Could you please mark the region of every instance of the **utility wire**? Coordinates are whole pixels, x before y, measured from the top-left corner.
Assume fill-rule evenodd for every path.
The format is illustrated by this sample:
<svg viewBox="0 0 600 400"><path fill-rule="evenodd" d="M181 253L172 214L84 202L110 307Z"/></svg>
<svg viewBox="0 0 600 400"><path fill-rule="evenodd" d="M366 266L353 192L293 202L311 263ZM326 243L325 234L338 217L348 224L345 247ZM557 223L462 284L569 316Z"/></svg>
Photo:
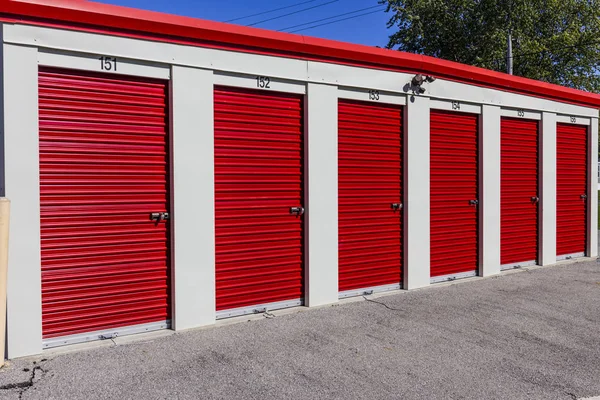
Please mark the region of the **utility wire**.
<svg viewBox="0 0 600 400"><path fill-rule="evenodd" d="M360 14L353 16L341 19L323 23L321 24L314 25L309 27L288 32L290 33L294 33L311 29L318 27L327 25L352 19L380 12L380 10L375 10L377 11L373 11L366 13Z"/></svg>
<svg viewBox="0 0 600 400"><path fill-rule="evenodd" d="M240 20L262 15L272 13L278 11L295 7L305 4L310 3L317 1L318 0L309 0L303 2L297 3L287 6L274 9L249 15L228 20L224 21L228 23Z"/></svg>
<svg viewBox="0 0 600 400"><path fill-rule="evenodd" d="M308 22L291 26L277 30L280 32L295 28L308 25L337 18L343 16L353 14L359 12L376 8L382 9L386 7L383 5L375 5L377 6L373 6L361 9L356 10L341 14Z"/></svg>
<svg viewBox="0 0 600 400"><path fill-rule="evenodd" d="M313 9L325 6L326 5L334 3L340 1L338 0L334 0L314 6L295 11L290 13L284 14L278 16L263 20L250 24L246 25L249 26L253 26L266 22L285 17L296 14Z"/></svg>

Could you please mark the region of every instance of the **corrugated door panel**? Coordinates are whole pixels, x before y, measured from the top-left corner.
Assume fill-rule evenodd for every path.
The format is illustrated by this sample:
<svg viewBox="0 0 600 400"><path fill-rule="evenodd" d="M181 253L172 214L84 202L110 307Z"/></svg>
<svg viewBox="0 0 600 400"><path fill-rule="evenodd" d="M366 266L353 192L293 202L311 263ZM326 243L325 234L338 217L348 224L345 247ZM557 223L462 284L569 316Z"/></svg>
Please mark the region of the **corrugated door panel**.
<svg viewBox="0 0 600 400"><path fill-rule="evenodd" d="M432 110L431 115L430 159L431 221L431 276L434 277L476 271L478 266L478 207L470 202L478 199L478 115Z"/></svg>
<svg viewBox="0 0 600 400"><path fill-rule="evenodd" d="M402 203L402 109L398 106L358 102L347 100L339 100L338 118L339 218L339 290L344 291L399 283L401 278L402 254L402 210L392 210L392 203Z"/></svg>
<svg viewBox="0 0 600 400"><path fill-rule="evenodd" d="M587 224L587 176L588 126L573 125L558 123L557 128L557 256L585 253Z"/></svg>
<svg viewBox="0 0 600 400"><path fill-rule="evenodd" d="M538 121L509 118L502 117L501 122L501 265L537 261L538 247L538 204L536 200L538 193Z"/></svg>
<svg viewBox="0 0 600 400"><path fill-rule="evenodd" d="M43 334L47 338L161 321L170 319L169 290L168 226L165 222L155 223L149 219L150 212L168 212L167 91L165 82L56 70L41 70L39 74L39 126Z"/></svg>
<svg viewBox="0 0 600 400"><path fill-rule="evenodd" d="M216 248L216 293L217 310L223 310L303 298L303 217L290 215L290 207L303 206L303 96L219 87L215 91L215 174Z"/></svg>

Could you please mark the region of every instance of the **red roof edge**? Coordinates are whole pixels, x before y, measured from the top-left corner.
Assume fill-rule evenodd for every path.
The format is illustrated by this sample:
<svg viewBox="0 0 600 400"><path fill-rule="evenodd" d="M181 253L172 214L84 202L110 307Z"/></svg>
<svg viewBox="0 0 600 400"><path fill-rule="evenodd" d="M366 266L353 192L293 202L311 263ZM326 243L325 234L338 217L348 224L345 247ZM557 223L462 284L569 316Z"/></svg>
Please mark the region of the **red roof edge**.
<svg viewBox="0 0 600 400"><path fill-rule="evenodd" d="M339 63L405 72L418 72L456 81L575 104L600 108L600 95L556 85L426 56L310 37L197 19L80 0L4 0L0 6L0 13L25 23L45 21L71 29L83 30L87 27L104 32L130 36L137 34L163 41L188 40L194 42L212 43L212 47L221 47L248 52L254 52Z"/></svg>

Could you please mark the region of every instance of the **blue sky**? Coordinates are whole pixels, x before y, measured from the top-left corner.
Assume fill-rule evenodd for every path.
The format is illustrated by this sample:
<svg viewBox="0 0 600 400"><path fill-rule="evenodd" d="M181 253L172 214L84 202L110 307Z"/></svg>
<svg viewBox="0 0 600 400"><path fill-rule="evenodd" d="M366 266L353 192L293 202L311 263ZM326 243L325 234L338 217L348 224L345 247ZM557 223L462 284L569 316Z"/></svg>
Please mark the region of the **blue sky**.
<svg viewBox="0 0 600 400"><path fill-rule="evenodd" d="M378 7L378 0L95 0L105 3L113 4L205 19L220 21L224 21L257 13L300 3L306 3L294 7L250 18L243 19L233 22L241 25L245 25L314 7L314 8L284 17L261 23L255 26L262 28L277 30L351 12L357 10L370 8L362 11L342 16L333 20L351 17L372 12L374 13L298 32L301 34L373 46L386 46L389 33L385 25L390 16L383 11L383 6ZM300 29L333 21L327 20L287 30Z"/></svg>

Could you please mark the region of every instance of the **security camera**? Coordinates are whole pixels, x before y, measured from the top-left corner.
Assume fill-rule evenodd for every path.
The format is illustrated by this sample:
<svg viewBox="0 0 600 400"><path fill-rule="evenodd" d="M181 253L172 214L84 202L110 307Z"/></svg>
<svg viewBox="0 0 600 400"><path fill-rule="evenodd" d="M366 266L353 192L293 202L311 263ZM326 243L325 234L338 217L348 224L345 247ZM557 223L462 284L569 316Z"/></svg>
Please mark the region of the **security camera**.
<svg viewBox="0 0 600 400"><path fill-rule="evenodd" d="M435 77L428 75L416 74L412 79L411 83L415 86L421 86L425 81L429 83L433 83L436 79Z"/></svg>
<svg viewBox="0 0 600 400"><path fill-rule="evenodd" d="M411 81L411 85L413 88L413 92L415 92L419 94L423 94L426 90L423 86L424 81L425 82L429 82L429 83L433 82L437 79L436 78L432 76L420 74L418 74L413 77Z"/></svg>
<svg viewBox="0 0 600 400"><path fill-rule="evenodd" d="M416 74L412 79L411 83L413 86L417 86L420 87L423 83L425 79L425 77L421 74Z"/></svg>

